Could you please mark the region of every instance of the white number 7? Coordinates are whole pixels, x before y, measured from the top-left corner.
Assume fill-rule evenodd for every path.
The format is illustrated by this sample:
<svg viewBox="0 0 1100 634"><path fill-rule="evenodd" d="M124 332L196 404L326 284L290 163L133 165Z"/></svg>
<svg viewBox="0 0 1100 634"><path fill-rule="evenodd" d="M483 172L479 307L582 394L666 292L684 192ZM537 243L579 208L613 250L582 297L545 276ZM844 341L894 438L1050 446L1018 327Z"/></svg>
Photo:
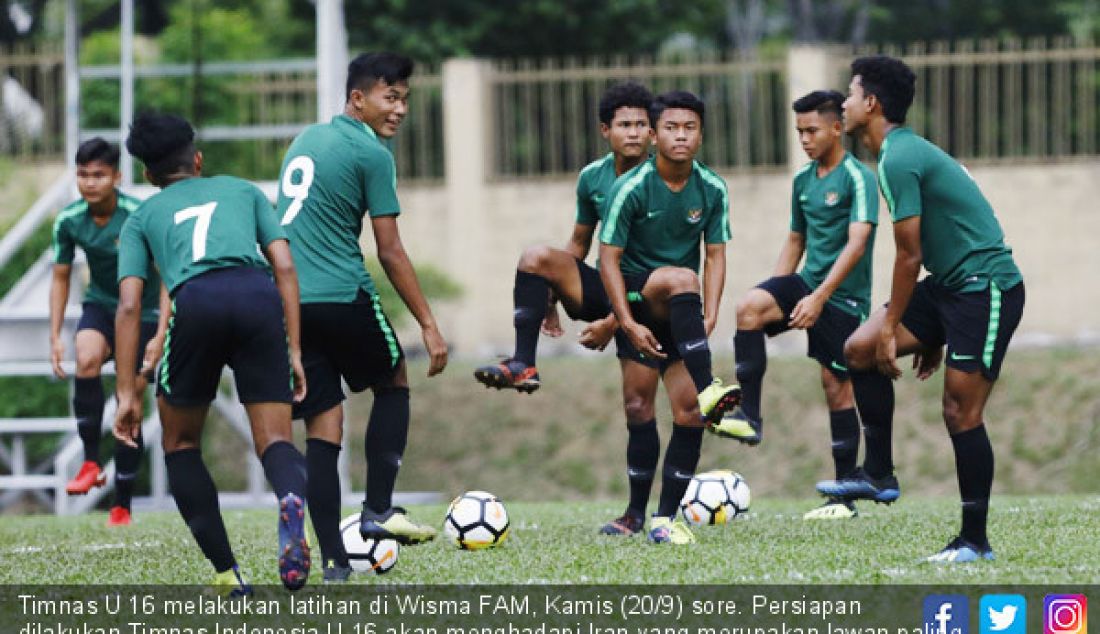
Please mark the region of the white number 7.
<svg viewBox="0 0 1100 634"><path fill-rule="evenodd" d="M203 258L206 252L206 241L212 215L218 203L216 201L180 210L174 216L175 225L196 217L192 240L192 249L193 261L197 261Z"/></svg>

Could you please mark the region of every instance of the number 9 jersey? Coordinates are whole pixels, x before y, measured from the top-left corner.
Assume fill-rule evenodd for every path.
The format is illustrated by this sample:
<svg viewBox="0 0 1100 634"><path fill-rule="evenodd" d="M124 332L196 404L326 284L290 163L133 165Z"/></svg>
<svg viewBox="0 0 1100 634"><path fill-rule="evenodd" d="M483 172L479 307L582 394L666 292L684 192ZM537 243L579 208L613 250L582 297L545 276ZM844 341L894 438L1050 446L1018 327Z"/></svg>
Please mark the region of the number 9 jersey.
<svg viewBox="0 0 1100 634"><path fill-rule="evenodd" d="M376 294L373 282L365 269L359 240L365 212L372 217L400 214L396 190L396 171L392 154L368 125L346 115L337 115L329 123L310 126L293 141L287 152L281 171L277 209L277 218L289 237L300 283L301 303L352 303L361 290L371 296Z"/></svg>

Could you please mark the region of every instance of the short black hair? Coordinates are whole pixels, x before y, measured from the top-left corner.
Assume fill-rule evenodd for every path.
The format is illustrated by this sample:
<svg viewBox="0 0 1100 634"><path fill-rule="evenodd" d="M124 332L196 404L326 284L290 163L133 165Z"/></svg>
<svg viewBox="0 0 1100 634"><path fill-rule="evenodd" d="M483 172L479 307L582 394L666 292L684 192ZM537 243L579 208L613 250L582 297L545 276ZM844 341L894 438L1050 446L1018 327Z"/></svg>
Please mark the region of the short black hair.
<svg viewBox="0 0 1100 634"><path fill-rule="evenodd" d="M195 134L194 129L184 118L171 114L151 112L146 112L138 115L130 126L130 132L125 144L130 153L142 161L151 175L156 178L180 172L191 173L193 166L193 162L196 151L193 143Z"/></svg>
<svg viewBox="0 0 1100 634"><path fill-rule="evenodd" d="M654 98L653 94L645 87L639 83L632 81L613 84L605 92L599 101L598 114L600 122L606 125L610 125L617 110L623 107L639 108L647 112L647 117Z"/></svg>
<svg viewBox="0 0 1100 634"><path fill-rule="evenodd" d="M794 101L792 105L793 111L798 114L805 114L811 112L816 112L820 114L830 114L840 118L842 110L842 105L845 99L843 94L834 90L816 90Z"/></svg>
<svg viewBox="0 0 1100 634"><path fill-rule="evenodd" d="M75 158L76 165L81 166L98 161L110 166L117 171L120 159L120 150L117 145L109 143L104 139L100 137L95 137L82 143L79 147L76 153Z"/></svg>
<svg viewBox="0 0 1100 634"><path fill-rule="evenodd" d="M650 107L649 112L651 122L655 127L661 115L666 109L673 108L690 110L696 113L700 120L700 125L703 125L705 117L705 105L696 95L690 92L681 90L674 90L662 94L656 97Z"/></svg>
<svg viewBox="0 0 1100 634"><path fill-rule="evenodd" d="M882 55L857 58L851 65L852 76L859 75L864 92L873 95L881 102L885 118L892 123L901 124L905 122L907 112L914 99L916 74L902 60Z"/></svg>
<svg viewBox="0 0 1100 634"><path fill-rule="evenodd" d="M378 80L382 80L391 85L403 82L407 83L413 71L414 63L410 58L396 53L388 52L362 53L349 62L346 85L346 99L350 98L352 90L367 90L375 84Z"/></svg>

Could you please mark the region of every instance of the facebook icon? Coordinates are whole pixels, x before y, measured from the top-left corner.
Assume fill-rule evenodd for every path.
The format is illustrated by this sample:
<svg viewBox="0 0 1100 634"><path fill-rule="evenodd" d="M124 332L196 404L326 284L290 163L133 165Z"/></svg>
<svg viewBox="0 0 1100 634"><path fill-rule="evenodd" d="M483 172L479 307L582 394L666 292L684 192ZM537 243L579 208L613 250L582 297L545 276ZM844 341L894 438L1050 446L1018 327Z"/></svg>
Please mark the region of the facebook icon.
<svg viewBox="0 0 1100 634"><path fill-rule="evenodd" d="M963 595L929 595L924 599L923 608L923 622L924 634L968 634L969 626L969 609L968 598Z"/></svg>

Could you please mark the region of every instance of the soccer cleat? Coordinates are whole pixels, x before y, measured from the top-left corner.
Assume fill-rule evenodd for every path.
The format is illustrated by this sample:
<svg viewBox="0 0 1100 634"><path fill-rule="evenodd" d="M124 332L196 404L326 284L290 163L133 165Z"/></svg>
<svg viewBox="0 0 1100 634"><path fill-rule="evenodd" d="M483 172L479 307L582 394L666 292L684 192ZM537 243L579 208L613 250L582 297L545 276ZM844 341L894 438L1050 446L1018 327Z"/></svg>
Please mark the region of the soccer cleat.
<svg viewBox="0 0 1100 634"><path fill-rule="evenodd" d="M114 506L110 508L107 522L107 526L111 527L120 526L127 526L131 524L131 513L129 509L121 506Z"/></svg>
<svg viewBox="0 0 1100 634"><path fill-rule="evenodd" d="M741 396L741 387L736 384L724 385L721 379L716 377L711 384L698 394L698 399L701 415L704 421L711 425L715 424L728 412L732 411L740 404Z"/></svg>
<svg viewBox="0 0 1100 634"><path fill-rule="evenodd" d="M538 372L535 366L529 366L522 362L511 358L503 360L500 364L479 367L474 372L475 378L487 387L499 389L514 389L520 392L531 393L540 388L540 381Z"/></svg>
<svg viewBox="0 0 1100 634"><path fill-rule="evenodd" d="M817 483L816 488L818 492L831 498L837 498L845 500L866 499L880 503L889 504L897 500L900 496L900 489L897 478L892 474L882 478L872 478L860 468L847 477L833 480L824 480Z"/></svg>
<svg viewBox="0 0 1100 634"><path fill-rule="evenodd" d="M408 518L406 510L400 507L394 507L383 513L375 513L364 504L360 517L360 534L363 539L393 539L402 545L413 545L423 543L434 539L436 535L436 530L429 526L415 523Z"/></svg>
<svg viewBox="0 0 1100 634"><path fill-rule="evenodd" d="M682 522L669 517L653 516L651 520L651 527L648 534L648 540L652 543L658 544L669 543L675 545L684 545L696 542L694 536L690 529Z"/></svg>
<svg viewBox="0 0 1100 634"><path fill-rule="evenodd" d="M334 561L330 560L325 567L323 573L323 583L344 583L348 581L353 569L349 566L339 566Z"/></svg>
<svg viewBox="0 0 1100 634"><path fill-rule="evenodd" d="M717 422L707 426L708 430L717 436L734 439L750 446L759 445L762 439L762 422L749 419L739 407L725 415Z"/></svg>
<svg viewBox="0 0 1100 634"><path fill-rule="evenodd" d="M991 561L995 560L994 553L988 545L981 547L965 539L960 535L955 538L942 550L924 559L928 563L966 563L983 560Z"/></svg>
<svg viewBox="0 0 1100 634"><path fill-rule="evenodd" d="M106 479L106 475L94 461L85 461L74 478L67 483L66 488L66 492L71 495L82 495L87 493L91 488L104 486Z"/></svg>
<svg viewBox="0 0 1100 634"><path fill-rule="evenodd" d="M279 548L279 575L285 587L291 591L296 591L305 585L309 574L310 564L310 551L306 536L304 523L305 507L303 500L293 493L288 493L279 502L279 519L278 526Z"/></svg>
<svg viewBox="0 0 1100 634"><path fill-rule="evenodd" d="M247 581L236 564L231 569L215 574L214 579L209 588L212 593L220 596L229 597L241 597L253 594L253 588Z"/></svg>
<svg viewBox="0 0 1100 634"><path fill-rule="evenodd" d="M850 500L844 500L837 498L829 498L824 504L817 508L811 510L803 515L803 520L826 519L848 519L858 517L858 511L854 503Z"/></svg>
<svg viewBox="0 0 1100 634"><path fill-rule="evenodd" d="M635 514L628 511L620 517L607 523L599 530L599 534L604 535L627 536L633 535L641 532L644 527L644 518L640 515Z"/></svg>

